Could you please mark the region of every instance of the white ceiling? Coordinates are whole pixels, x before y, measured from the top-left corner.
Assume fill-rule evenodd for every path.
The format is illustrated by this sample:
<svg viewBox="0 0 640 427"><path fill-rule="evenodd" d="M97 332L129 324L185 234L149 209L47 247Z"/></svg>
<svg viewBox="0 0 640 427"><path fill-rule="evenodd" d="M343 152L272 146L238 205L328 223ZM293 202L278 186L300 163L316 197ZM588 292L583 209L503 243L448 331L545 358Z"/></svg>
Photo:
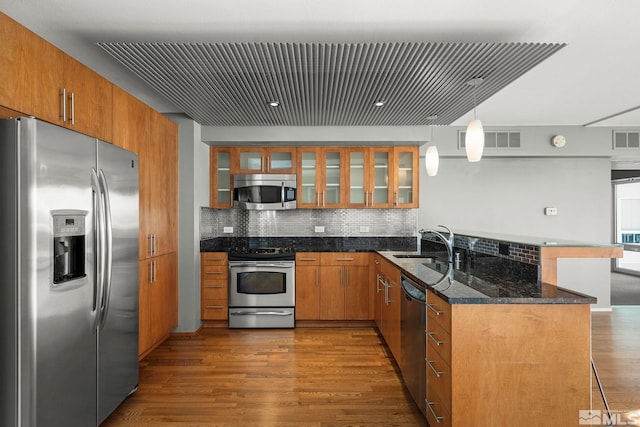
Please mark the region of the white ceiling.
<svg viewBox="0 0 640 427"><path fill-rule="evenodd" d="M524 2L509 0L446 1L408 0L187 0L180 1L156 0L111 0L107 2L80 0L0 0L0 10L160 111L176 113L180 110L107 54L97 43L144 42L178 43L288 42L311 43L415 42L498 43L514 42L567 43L565 47L479 105L477 110L485 125L583 125L595 122L593 126L640 126L640 57L637 53L640 40L640 2L633 0L618 0L605 3L593 0L541 0ZM452 124L466 124L473 115L470 111Z"/></svg>

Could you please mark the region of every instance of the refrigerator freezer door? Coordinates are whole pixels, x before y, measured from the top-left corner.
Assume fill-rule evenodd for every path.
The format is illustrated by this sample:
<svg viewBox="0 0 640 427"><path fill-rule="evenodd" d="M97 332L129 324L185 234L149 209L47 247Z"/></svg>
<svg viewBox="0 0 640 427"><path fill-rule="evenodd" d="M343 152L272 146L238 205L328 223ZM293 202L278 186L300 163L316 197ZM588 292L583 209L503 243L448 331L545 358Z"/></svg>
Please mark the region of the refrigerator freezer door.
<svg viewBox="0 0 640 427"><path fill-rule="evenodd" d="M137 155L107 143L98 141L98 174L108 192L108 206L111 228L111 266L110 283L105 288L102 310L103 315L98 331L98 420L100 424L137 387L138 381L138 195L138 159Z"/></svg>
<svg viewBox="0 0 640 427"><path fill-rule="evenodd" d="M20 367L21 383L22 425L47 426L94 426L97 419L96 400L97 352L97 338L91 329L95 296L94 279L95 275L92 200L90 181L91 164L95 164L96 146L94 139L33 119L20 119L19 147L21 168L17 190L17 208L19 212L19 280L14 284L19 290L20 319L19 334L21 363ZM66 210L88 211L84 223L85 245L85 265L86 275L57 284L53 283L53 262L56 251L54 244L52 211ZM14 252L16 248L6 248L3 253Z"/></svg>

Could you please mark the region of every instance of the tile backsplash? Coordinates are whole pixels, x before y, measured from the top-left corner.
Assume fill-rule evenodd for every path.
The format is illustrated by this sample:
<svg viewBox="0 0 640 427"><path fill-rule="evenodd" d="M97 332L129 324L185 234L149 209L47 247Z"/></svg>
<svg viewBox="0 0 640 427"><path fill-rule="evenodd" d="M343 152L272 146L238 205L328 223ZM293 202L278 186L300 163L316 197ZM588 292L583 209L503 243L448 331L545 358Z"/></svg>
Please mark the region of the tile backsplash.
<svg viewBox="0 0 640 427"><path fill-rule="evenodd" d="M277 211L253 211L234 208L230 209L214 209L203 206L200 211L200 240L229 236L246 237L300 237L391 236L416 236L417 209L301 209ZM233 233L223 233L228 226L233 228ZM324 227L324 233L315 232L316 227Z"/></svg>

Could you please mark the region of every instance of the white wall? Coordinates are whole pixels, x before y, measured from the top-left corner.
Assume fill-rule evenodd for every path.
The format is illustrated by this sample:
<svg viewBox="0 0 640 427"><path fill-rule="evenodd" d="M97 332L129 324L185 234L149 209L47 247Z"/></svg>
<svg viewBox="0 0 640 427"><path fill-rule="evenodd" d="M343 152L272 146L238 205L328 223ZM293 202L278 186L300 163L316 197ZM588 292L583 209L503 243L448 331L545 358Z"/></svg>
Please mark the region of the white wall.
<svg viewBox="0 0 640 427"><path fill-rule="evenodd" d="M200 220L200 206L207 206L209 202L209 147L201 142L201 126L185 116L179 115L168 115L179 124L179 260L179 325L173 332L191 332L196 330L201 326L200 313L200 232L199 228Z"/></svg>

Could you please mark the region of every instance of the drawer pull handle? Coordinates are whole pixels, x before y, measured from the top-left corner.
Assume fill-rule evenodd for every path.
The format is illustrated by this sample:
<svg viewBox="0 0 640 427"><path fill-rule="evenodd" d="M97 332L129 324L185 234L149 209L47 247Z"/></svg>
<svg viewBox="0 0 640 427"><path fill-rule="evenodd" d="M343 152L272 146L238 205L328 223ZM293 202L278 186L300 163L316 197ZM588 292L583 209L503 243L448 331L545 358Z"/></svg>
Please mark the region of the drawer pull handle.
<svg viewBox="0 0 640 427"><path fill-rule="evenodd" d="M352 261L355 259L353 258L336 258L336 261Z"/></svg>
<svg viewBox="0 0 640 427"><path fill-rule="evenodd" d="M443 312L438 310L433 306L435 305L430 304L426 304L426 305L435 315L440 316Z"/></svg>
<svg viewBox="0 0 640 427"><path fill-rule="evenodd" d="M217 272L213 271L215 272L206 272L206 274L214 275L218 275L225 274L225 272Z"/></svg>
<svg viewBox="0 0 640 427"><path fill-rule="evenodd" d="M433 404L434 406L434 402L430 402L427 400L425 400L425 401L430 412L435 419L437 423L442 423L440 422L446 418L444 417L438 416L435 411L432 407Z"/></svg>
<svg viewBox="0 0 640 427"><path fill-rule="evenodd" d="M426 331L427 335L437 346L440 346L445 343L444 341L440 341L434 337L434 333Z"/></svg>
<svg viewBox="0 0 640 427"><path fill-rule="evenodd" d="M208 288L225 288L225 286L223 285L208 285L204 287Z"/></svg>
<svg viewBox="0 0 640 427"><path fill-rule="evenodd" d="M446 373L445 372L436 370L433 364L433 361L431 361L427 359L425 359L428 365L437 377L440 378L442 374Z"/></svg>
<svg viewBox="0 0 640 427"><path fill-rule="evenodd" d="M223 261L226 259L224 258L205 258L206 261Z"/></svg>
<svg viewBox="0 0 640 427"><path fill-rule="evenodd" d="M301 261L317 261L317 258L302 258L302 257L297 260Z"/></svg>
<svg viewBox="0 0 640 427"><path fill-rule="evenodd" d="M225 308L225 306L206 306L207 309L221 309Z"/></svg>

